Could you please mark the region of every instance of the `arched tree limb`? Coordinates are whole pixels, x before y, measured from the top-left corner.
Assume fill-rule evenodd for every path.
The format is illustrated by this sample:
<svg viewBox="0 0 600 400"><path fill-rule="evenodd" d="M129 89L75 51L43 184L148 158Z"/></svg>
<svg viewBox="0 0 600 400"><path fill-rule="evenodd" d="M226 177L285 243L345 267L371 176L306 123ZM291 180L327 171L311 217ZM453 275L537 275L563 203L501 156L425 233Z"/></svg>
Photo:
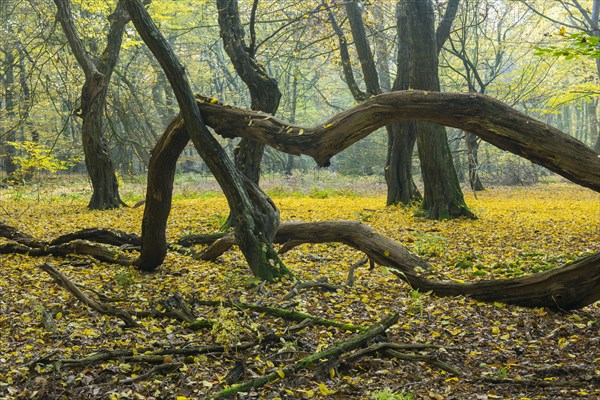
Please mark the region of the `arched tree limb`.
<svg viewBox="0 0 600 400"><path fill-rule="evenodd" d="M491 97L474 93L445 93L414 90L386 93L372 97L355 107L340 113L322 124L314 127L303 127L289 124L270 115L223 105L201 96L196 97L206 124L225 137L249 137L288 153L298 155L303 154L312 156L319 166L327 166L333 156L379 128L393 122L409 120L425 120L446 126L450 126L471 132L497 147L520 156L545 167L580 185L600 192L600 159L595 152L576 139L550 126L528 116Z"/></svg>

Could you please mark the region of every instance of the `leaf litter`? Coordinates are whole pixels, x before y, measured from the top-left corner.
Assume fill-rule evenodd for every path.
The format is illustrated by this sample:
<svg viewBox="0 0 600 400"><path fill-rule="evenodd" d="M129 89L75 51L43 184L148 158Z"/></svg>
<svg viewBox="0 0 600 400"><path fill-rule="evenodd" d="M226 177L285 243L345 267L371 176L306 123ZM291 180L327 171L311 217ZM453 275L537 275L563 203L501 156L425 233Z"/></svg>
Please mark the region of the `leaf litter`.
<svg viewBox="0 0 600 400"><path fill-rule="evenodd" d="M349 270L363 255L341 244L302 245L285 254L284 261L302 281L320 281L339 286L336 291L305 290L284 301L296 283L288 280L264 286L253 279L239 251L228 251L215 262L201 262L173 252L154 274L79 256L59 258L0 255L0 398L164 398L191 399L209 397L228 385L235 368L244 380L279 371L295 361L347 339L353 333L312 323L299 327L297 323L247 309L201 305L203 300L240 302L280 307L289 302L291 309L348 324L369 326L386 314L398 312L401 320L387 332L386 341L401 344L427 344L439 346L414 350L416 354L431 355L463 372L459 378L427 363L404 361L377 352L350 363L332 361L248 392L240 398L390 398L413 395L415 399L588 398L600 397L600 307L596 304L568 314L479 302L464 298L440 298L413 291L383 267L358 267L352 287L346 285ZM432 277L462 281L509 277L554 268L586 254L600 251L600 194L565 183L528 188L499 188L466 198L478 220L431 221L414 216L415 208L385 207L382 196L274 197L284 220L312 221L338 219L361 220L430 261L433 266ZM122 209L101 212L85 210L85 201L2 202L5 222L37 238L50 240L56 236L89 227L112 228L139 234L142 209ZM139 328L125 328L119 319L99 314L83 305L39 268L43 262L50 262L93 297L95 293L115 307L131 310L164 310L175 295L186 300L196 318L210 320L212 328L192 330L190 324L169 318L139 318ZM174 202L167 233L171 241L189 233L215 233L228 210L224 198L180 199ZM169 349L183 349L216 344L230 346L266 337L271 333L278 334L278 342L219 353L192 354L168 354L144 363L134 356ZM130 350L132 356L102 360L77 367L68 367L66 360L79 359L108 350ZM44 316L50 315L55 326L44 325Z"/></svg>

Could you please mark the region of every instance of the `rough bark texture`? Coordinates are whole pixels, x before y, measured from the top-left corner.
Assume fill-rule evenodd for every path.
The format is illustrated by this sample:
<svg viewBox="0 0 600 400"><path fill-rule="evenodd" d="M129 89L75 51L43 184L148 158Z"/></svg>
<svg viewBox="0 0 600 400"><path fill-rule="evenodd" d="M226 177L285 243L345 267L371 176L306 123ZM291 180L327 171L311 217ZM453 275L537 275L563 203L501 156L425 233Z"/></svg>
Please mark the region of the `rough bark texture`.
<svg viewBox="0 0 600 400"><path fill-rule="evenodd" d="M356 221L328 221L314 223L286 222L282 223L274 239L275 243L284 244L283 249L288 250L303 243L314 243L337 242L346 244L364 253L377 264L388 267L402 280L422 292L431 292L439 296L454 296L463 295L485 302L499 302L527 307L548 307L554 309L567 310L578 309L600 300L600 252L580 259L570 264L551 270L516 278L484 281L472 283L457 283L426 278L418 269L429 269L429 264L410 252L402 245L376 232L368 226ZM218 251L210 253L213 259L230 248L234 241L230 241L224 246L218 246Z"/></svg>
<svg viewBox="0 0 600 400"><path fill-rule="evenodd" d="M273 249L271 242L279 222L279 212L271 200L252 182L239 173L222 148L208 130L204 123L182 66L169 45L159 31L143 6L138 0L126 0L125 4L133 22L140 35L161 65L174 91L180 107L184 124L179 124L175 121L170 125L171 129L165 132L161 152L170 152L169 136L182 134L174 132L176 127L185 128L197 151L206 163L224 192L233 215L232 223L238 243L253 273L260 278L270 280L289 273ZM169 182L154 184L155 192L148 192L150 198L155 196L155 204L147 200L145 211L145 216L158 219L157 224L143 223L143 242L150 237L158 246L166 246L163 237L171 199L172 175L168 170ZM141 256L137 266L144 270L153 270L161 264L164 258L162 252L155 257L147 257L143 251L154 252L143 243ZM154 179L153 175L161 172L154 170L149 172L149 180ZM155 211L161 211L159 218L151 216ZM179 154L175 150L172 155ZM164 201L169 204L160 204Z"/></svg>
<svg viewBox="0 0 600 400"><path fill-rule="evenodd" d="M384 169L387 186L387 192L386 205L405 204L409 204L414 201L420 201L422 197L412 177L412 161L414 148L416 141L415 121L404 121L406 122L394 123L386 126L388 134L387 156L385 170Z"/></svg>
<svg viewBox="0 0 600 400"><path fill-rule="evenodd" d="M220 34L223 41L225 50L232 62L237 73L247 86L249 90L251 99L251 109L266 112L274 115L278 107L281 96L276 80L270 77L264 68L254 59L255 37L252 37L250 46L245 45L244 32L240 19L237 0L217 0L218 14L218 20L220 28ZM264 151L264 145L244 137L234 151L236 167L241 171L252 181L258 184L260 176L260 166ZM255 23L253 17L251 24Z"/></svg>
<svg viewBox="0 0 600 400"><path fill-rule="evenodd" d="M413 179L412 164L413 153L416 142L416 127L414 121L405 121L387 125L388 137L387 158L384 172L387 185L387 194L386 205L394 205L399 203L406 204L423 199L419 192ZM402 12L401 0L396 5L397 55L396 63L397 67L397 74L393 86L394 91L409 89L410 69L410 61L408 19L406 13Z"/></svg>
<svg viewBox="0 0 600 400"><path fill-rule="evenodd" d="M411 120L426 120L442 125L450 126L476 133L479 137L499 148L513 153L545 167L580 185L600 192L600 159L596 153L579 141L551 126L527 116L499 101L484 95L472 93L465 94L432 92L412 90L412 91L386 93L373 97L353 108L340 113L317 127L300 127L261 113L213 103L209 99L197 96L199 106L207 124L224 137L249 137L285 152L297 155L304 154L313 157L319 166L328 166L331 157L381 127L393 122Z"/></svg>
<svg viewBox="0 0 600 400"><path fill-rule="evenodd" d="M429 219L444 219L462 216L474 216L465 203L453 162L444 127L426 122L416 122L418 145L422 177L424 184L423 209ZM436 35L434 27L434 13L431 1L409 0L401 5L408 17L410 48L410 82L412 88L426 90L440 90L440 86L438 74L438 53L436 45Z"/></svg>
<svg viewBox="0 0 600 400"><path fill-rule="evenodd" d="M118 2L114 12L109 18L110 26L105 50L95 63L89 55L77 33L69 0L54 0L57 7L57 18L60 22L74 55L85 74L85 82L82 89L81 100L79 115L83 120L82 129L82 141L87 169L93 188L93 195L87 207L94 209L104 209L117 208L122 204L118 190L118 183L114 166L104 134L104 124L103 115L108 84L117 61L121 46L123 32L129 18L121 2Z"/></svg>

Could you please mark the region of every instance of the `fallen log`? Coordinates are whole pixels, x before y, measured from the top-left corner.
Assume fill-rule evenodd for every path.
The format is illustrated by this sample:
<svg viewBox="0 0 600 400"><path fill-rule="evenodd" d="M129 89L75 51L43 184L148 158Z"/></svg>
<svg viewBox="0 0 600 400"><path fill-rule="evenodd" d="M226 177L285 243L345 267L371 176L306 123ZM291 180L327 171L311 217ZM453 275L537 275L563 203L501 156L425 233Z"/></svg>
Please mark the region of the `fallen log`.
<svg viewBox="0 0 600 400"><path fill-rule="evenodd" d="M97 244L84 240L77 239L70 242L54 246L30 247L20 243L10 242L0 246L0 254L23 254L37 257L51 255L57 256L80 255L88 255L104 262L114 263L126 266L133 265L134 261L119 251L101 244ZM37 246L37 243L32 243Z"/></svg>
<svg viewBox="0 0 600 400"><path fill-rule="evenodd" d="M50 242L50 245L58 245L70 242L77 239L82 240L86 240L97 243L102 243L117 246L129 245L134 246L141 246L141 238L135 234L130 234L119 230L100 228L85 228L85 229L59 236Z"/></svg>
<svg viewBox="0 0 600 400"><path fill-rule="evenodd" d="M515 278L483 281L471 283L451 282L425 278L419 273L418 268L428 268L429 264L410 252L405 247L378 233L364 224L354 221L330 221L313 223L287 222L281 223L273 243L313 243L338 242L346 244L364 253L370 259L380 265L390 268L393 273L419 291L432 293L439 296L467 296L477 300L488 302L499 302L527 307L546 307L558 310L571 310L581 308L600 300L600 253L593 254L561 267L538 273ZM224 237L208 248L211 257L218 257L218 251L225 251L235 243L234 237Z"/></svg>

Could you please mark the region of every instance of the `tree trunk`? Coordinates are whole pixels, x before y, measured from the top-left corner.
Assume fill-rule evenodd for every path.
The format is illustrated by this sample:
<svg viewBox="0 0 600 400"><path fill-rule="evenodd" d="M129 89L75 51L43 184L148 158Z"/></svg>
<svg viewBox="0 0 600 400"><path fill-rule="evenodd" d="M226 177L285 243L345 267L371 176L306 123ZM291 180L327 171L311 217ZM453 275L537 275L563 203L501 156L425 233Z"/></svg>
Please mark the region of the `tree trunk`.
<svg viewBox="0 0 600 400"><path fill-rule="evenodd" d="M4 84L6 88L4 101L7 119L8 121L4 123L6 129L2 136L6 142L12 142L16 141L15 121L12 119L15 115L14 70L15 58L11 48L5 50L5 55L4 66L5 64ZM17 170L17 166L14 161L14 157L16 153L15 147L9 143L5 143L4 148L4 154L3 158L4 170L7 176L7 180L11 179Z"/></svg>
<svg viewBox="0 0 600 400"><path fill-rule="evenodd" d="M257 1L254 2L250 23L251 37L250 46L246 46L244 39L244 31L240 19L237 0L217 0L219 27L225 50L230 58L239 76L246 84L250 92L251 100L251 109L266 112L274 115L277 110L281 96L276 80L270 77L264 68L254 58L255 44L254 26ZM260 177L260 168L265 146L244 137L234 151L235 165L247 178L258 185Z"/></svg>
<svg viewBox="0 0 600 400"><path fill-rule="evenodd" d="M103 210L116 208L120 207L121 203L118 188L118 182L114 166L108 145L104 135L104 129L103 116L105 89L101 95L102 99L93 102L83 115L82 132L82 139L86 168L92 184L93 190L92 196L87 207L91 209Z"/></svg>
<svg viewBox="0 0 600 400"><path fill-rule="evenodd" d="M170 124L170 131L165 132L166 139L158 143L165 143L157 153L168 155L173 145L168 139L168 135L181 135L173 131L185 128L196 149L208 166L223 190L233 215L232 225L235 231L236 239L253 273L262 279L270 280L290 273L280 260L272 246L272 240L279 223L279 213L276 207L258 186L240 174L221 147L204 124L199 108L193 95L183 67L139 0L125 0L127 9L137 30L161 65L174 91L184 120ZM157 202L168 200L168 206L158 205L161 214L159 223L161 232L152 224L144 222L143 229L143 250L149 247L144 245L147 237L163 244L164 226L170 205L170 193L165 192L164 188L172 187L172 172L167 170L167 176L162 177L170 181L166 184L159 182L152 187L156 190L148 193L148 198L154 196ZM153 270L162 263L164 256L146 257L142 254L138 263L139 267L144 270ZM154 211L152 203L146 203L145 215L150 218ZM169 167L176 161L164 159L164 165ZM170 154L174 157L180 153L176 147ZM156 175L155 166L151 160L152 173Z"/></svg>
<svg viewBox="0 0 600 400"><path fill-rule="evenodd" d="M428 122L418 121L416 125L418 146L421 164L422 178L425 186L423 205L423 209L427 217L433 219L444 219L465 216L474 217L473 213L468 209L464 200L448 144L445 128ZM411 86L415 89L440 91L438 72L438 56L434 26L434 11L430 0L425 1L407 0L401 6L408 17L410 45Z"/></svg>
<svg viewBox="0 0 600 400"><path fill-rule="evenodd" d="M419 192L413 179L412 166L412 160L416 138L416 126L413 120L404 122L387 125L388 139L386 165L384 170L387 186L387 194L386 205L406 204L423 199ZM401 0L399 0L396 6L397 36L397 74L393 86L394 91L409 89L410 69L410 54L407 15L401 9Z"/></svg>
<svg viewBox="0 0 600 400"><path fill-rule="evenodd" d="M414 148L416 141L415 121L407 121L387 125L388 138L387 155L385 171L385 177L387 185L387 194L386 205L409 204L412 202L421 200L421 196L412 177L412 160Z"/></svg>
<svg viewBox="0 0 600 400"><path fill-rule="evenodd" d="M593 98L587 103L589 122L590 141L596 140L593 148L596 152L600 154L600 132L598 128L599 125L597 109L598 105L598 101L597 98Z"/></svg>
<svg viewBox="0 0 600 400"><path fill-rule="evenodd" d="M104 134L104 126L103 115L108 84L119 55L124 29L129 19L121 2L118 2L114 11L109 17L110 25L106 47L98 60L97 65L93 62L78 35L71 12L70 0L54 0L57 7L57 18L60 22L74 55L85 74L85 82L82 89L80 112L79 116L83 119L82 130L82 141L87 169L93 188L93 193L88 208L101 210L114 208L118 208L122 203L118 190L118 182L113 162Z"/></svg>
<svg viewBox="0 0 600 400"><path fill-rule="evenodd" d="M366 96L368 97L381 93L376 64L368 41L366 32L359 5L357 0L350 0L345 2L345 8L352 34L352 36L361 67L366 88Z"/></svg>
<svg viewBox="0 0 600 400"><path fill-rule="evenodd" d="M465 132L465 139L467 146L468 165L469 173L469 184L472 190L476 191L480 191L484 190L484 187L480 180L478 170L479 169L478 152L479 144L477 136L471 133Z"/></svg>

